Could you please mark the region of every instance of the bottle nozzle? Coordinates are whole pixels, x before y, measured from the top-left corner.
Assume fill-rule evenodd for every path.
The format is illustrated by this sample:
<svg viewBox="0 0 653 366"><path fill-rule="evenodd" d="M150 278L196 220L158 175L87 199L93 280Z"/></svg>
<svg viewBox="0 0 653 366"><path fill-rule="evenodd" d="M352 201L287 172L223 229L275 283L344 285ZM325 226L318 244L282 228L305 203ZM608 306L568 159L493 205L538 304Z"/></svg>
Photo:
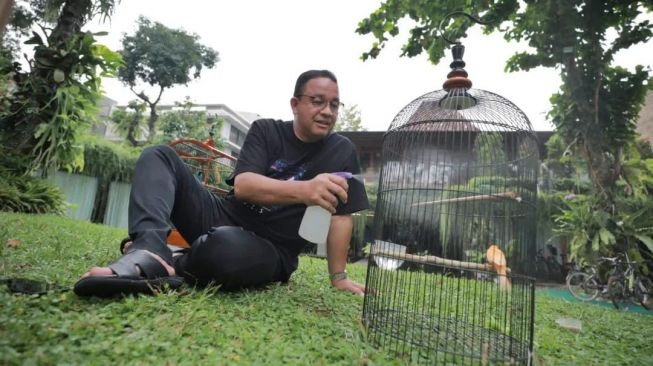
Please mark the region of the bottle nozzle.
<svg viewBox="0 0 653 366"><path fill-rule="evenodd" d="M348 172L335 172L331 174L337 175L346 179L355 179L363 183L364 183L364 179L362 175L363 174L355 174Z"/></svg>

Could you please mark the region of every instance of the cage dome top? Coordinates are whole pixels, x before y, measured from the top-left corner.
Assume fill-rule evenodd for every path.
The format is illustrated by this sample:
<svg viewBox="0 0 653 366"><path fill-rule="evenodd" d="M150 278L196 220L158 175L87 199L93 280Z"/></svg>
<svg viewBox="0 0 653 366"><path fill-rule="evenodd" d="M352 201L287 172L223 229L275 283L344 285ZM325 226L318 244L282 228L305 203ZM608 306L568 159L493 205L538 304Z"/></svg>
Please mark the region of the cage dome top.
<svg viewBox="0 0 653 366"><path fill-rule="evenodd" d="M485 90L456 88L451 90L438 90L424 94L407 105L396 115L389 128L388 132L399 130L406 131L412 130L429 131L480 131L517 131L532 132L532 127L527 117L522 110L505 98L497 94ZM469 104L469 100L473 100L473 104Z"/></svg>
<svg viewBox="0 0 653 366"><path fill-rule="evenodd" d="M451 70L448 74L442 89L425 94L414 100L406 106L396 115L391 124L388 133L396 130L409 131L413 130L426 131L449 131L453 132L472 131L480 132L487 131L515 131L532 132L532 126L525 113L514 104L505 98L492 92L472 88L472 83L464 69L465 65L463 58L465 47L458 41L451 41L443 35L442 38L453 45L451 50L453 59L450 65ZM487 24L467 14L460 13L479 23ZM457 15L458 11L451 14Z"/></svg>

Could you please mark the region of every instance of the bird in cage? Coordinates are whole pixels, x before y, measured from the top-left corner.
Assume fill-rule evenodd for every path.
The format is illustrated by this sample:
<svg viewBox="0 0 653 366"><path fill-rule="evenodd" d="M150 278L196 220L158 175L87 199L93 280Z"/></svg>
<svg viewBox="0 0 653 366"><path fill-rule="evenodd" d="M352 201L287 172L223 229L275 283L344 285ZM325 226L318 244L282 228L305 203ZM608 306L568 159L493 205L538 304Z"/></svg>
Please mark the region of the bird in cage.
<svg viewBox="0 0 653 366"><path fill-rule="evenodd" d="M492 266L495 271L498 275L499 285L501 289L506 290L510 290L511 286L510 281L507 276L507 263L505 255L501 249L495 244L491 244L486 253L486 258L489 265Z"/></svg>

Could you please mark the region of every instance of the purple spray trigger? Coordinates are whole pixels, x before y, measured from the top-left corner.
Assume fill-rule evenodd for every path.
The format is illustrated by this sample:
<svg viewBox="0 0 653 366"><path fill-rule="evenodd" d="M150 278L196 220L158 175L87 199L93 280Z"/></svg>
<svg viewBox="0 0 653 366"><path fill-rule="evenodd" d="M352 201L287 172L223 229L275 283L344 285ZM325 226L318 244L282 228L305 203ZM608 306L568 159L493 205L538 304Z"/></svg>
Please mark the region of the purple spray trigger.
<svg viewBox="0 0 653 366"><path fill-rule="evenodd" d="M346 179L350 179L353 178L354 175L352 173L348 172L335 172L331 174L337 175Z"/></svg>

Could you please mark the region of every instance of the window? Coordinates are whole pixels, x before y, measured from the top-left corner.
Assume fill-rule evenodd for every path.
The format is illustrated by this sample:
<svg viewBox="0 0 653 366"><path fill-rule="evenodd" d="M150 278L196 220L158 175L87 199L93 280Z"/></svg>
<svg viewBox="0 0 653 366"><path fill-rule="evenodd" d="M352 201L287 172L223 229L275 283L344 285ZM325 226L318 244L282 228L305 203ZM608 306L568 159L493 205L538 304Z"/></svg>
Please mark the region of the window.
<svg viewBox="0 0 653 366"><path fill-rule="evenodd" d="M245 133L239 130L232 125L230 129L230 132L229 141L241 147L244 142L245 138Z"/></svg>

